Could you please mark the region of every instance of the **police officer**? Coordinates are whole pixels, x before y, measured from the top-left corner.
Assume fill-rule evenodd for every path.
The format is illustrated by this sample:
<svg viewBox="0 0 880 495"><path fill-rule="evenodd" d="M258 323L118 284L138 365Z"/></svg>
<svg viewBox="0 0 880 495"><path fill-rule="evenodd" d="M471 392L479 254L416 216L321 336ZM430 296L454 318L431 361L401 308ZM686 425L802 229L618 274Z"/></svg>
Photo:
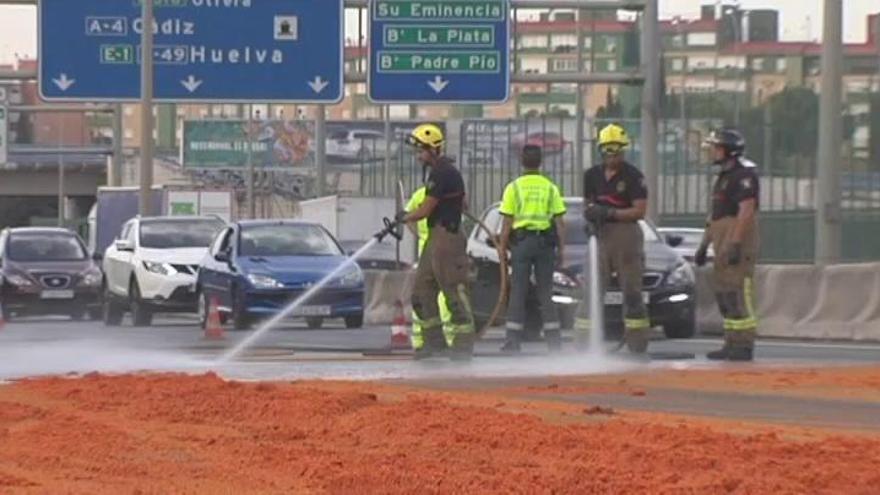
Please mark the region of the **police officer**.
<svg viewBox="0 0 880 495"><path fill-rule="evenodd" d="M418 239L418 255L421 256L430 234L426 218L416 222L411 222L407 225L410 230ZM440 312L441 320L444 326L444 333L447 344L451 346L452 342L452 336L449 326L451 315L442 290L438 295L438 305ZM405 212L413 212L418 209L424 201L427 195L425 186L422 186L413 193L405 208ZM423 347L424 341L421 326L415 314L413 319L412 342L413 349L417 352Z"/></svg>
<svg viewBox="0 0 880 495"><path fill-rule="evenodd" d="M620 125L612 124L600 130L598 146L604 162L586 171L584 175L584 216L598 239L599 251L600 293L599 302L604 301L604 294L614 273L621 291L625 331L625 341L629 350L637 355L647 352L650 324L642 294L642 283L644 259L643 234L638 222L645 217L647 206L647 191L642 173L635 167L625 161L623 155L629 141L626 131ZM591 326L586 309L589 303L586 299L580 303L576 325L579 347L584 346Z"/></svg>
<svg viewBox="0 0 880 495"><path fill-rule="evenodd" d="M542 153L540 146L526 145L522 151L523 174L505 187L499 212L504 216L500 241L503 254L510 248L511 286L506 319L506 341L501 351L512 353L520 353L522 336L524 328L526 300L533 270L545 337L551 352L561 349L561 340L558 310L552 300L552 288L554 268L562 263L564 256L564 229L563 216L566 210L560 191L554 183L540 172Z"/></svg>
<svg viewBox="0 0 880 495"><path fill-rule="evenodd" d="M760 193L758 177L753 166L745 166L742 158L745 148L745 140L738 131L731 129L721 129L713 132L706 141L711 147L714 163L721 166L713 188L712 210L703 241L695 254L695 261L698 266L706 265L708 246L712 244L715 254L713 278L718 305L724 320L724 343L722 349L708 353L707 358L715 360L752 361L757 325L753 297L753 278L759 245L757 219Z"/></svg>
<svg viewBox="0 0 880 495"><path fill-rule="evenodd" d="M468 262L466 254L466 240L461 227L465 198L464 182L460 173L449 158L442 153L444 139L442 131L437 125L423 124L415 128L407 138L407 143L416 148L418 160L430 170L426 185L426 199L415 211L403 214L396 220L406 223L427 219L429 235L418 265L412 300L412 306L422 330L424 344L416 355L417 359L429 357L443 352L446 347L437 299L440 291L445 296L451 315L449 327L453 335L451 359L456 360L471 360L475 335L474 322L469 298L468 281Z"/></svg>

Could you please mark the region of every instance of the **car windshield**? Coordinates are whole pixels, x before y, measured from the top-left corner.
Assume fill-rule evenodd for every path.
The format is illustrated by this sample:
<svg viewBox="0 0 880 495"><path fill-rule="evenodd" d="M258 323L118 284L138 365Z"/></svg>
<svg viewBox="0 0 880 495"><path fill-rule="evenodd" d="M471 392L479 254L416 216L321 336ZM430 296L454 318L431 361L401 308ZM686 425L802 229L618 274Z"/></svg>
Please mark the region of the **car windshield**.
<svg viewBox="0 0 880 495"><path fill-rule="evenodd" d="M140 245L145 248L160 249L191 248L205 248L209 246L219 231L223 228L224 224L218 220L209 220L159 220L143 221L140 226Z"/></svg>
<svg viewBox="0 0 880 495"><path fill-rule="evenodd" d="M15 261L24 262L47 261L80 261L86 259L87 253L78 239L73 235L50 233L31 233L27 234L14 234L10 237L8 247L8 259Z"/></svg>
<svg viewBox="0 0 880 495"><path fill-rule="evenodd" d="M565 241L567 245L580 245L587 244L588 240L585 230L585 225L586 221L581 215L565 215L565 230L566 232ZM647 242L658 242L660 239L654 229L649 226L646 222L640 220L639 225Z"/></svg>
<svg viewBox="0 0 880 495"><path fill-rule="evenodd" d="M680 246L683 247L694 247L699 246L702 241L703 236L703 232L694 232L688 231L684 232L676 231L672 231L671 234L680 236L683 240Z"/></svg>
<svg viewBox="0 0 880 495"><path fill-rule="evenodd" d="M258 226L247 226L242 229L241 236L240 255L245 256L338 256L343 254L333 238L320 227L313 225L260 225Z"/></svg>

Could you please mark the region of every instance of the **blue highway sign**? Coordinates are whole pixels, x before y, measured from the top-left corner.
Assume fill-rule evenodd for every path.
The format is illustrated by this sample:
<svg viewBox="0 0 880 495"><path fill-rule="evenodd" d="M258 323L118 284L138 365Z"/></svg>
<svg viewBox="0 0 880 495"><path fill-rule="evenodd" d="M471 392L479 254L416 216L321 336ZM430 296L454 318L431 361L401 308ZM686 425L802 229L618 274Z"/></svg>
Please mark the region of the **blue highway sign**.
<svg viewBox="0 0 880 495"><path fill-rule="evenodd" d="M509 53L509 0L372 0L370 7L370 43L368 83L370 100L381 103L498 103L508 100L510 84Z"/></svg>
<svg viewBox="0 0 880 495"><path fill-rule="evenodd" d="M336 103L343 98L343 0L155 0L154 18L154 96L157 101L175 102L196 101L235 101ZM140 0L39 0L39 77L41 97L51 101L131 101L140 98L140 38L143 27Z"/></svg>

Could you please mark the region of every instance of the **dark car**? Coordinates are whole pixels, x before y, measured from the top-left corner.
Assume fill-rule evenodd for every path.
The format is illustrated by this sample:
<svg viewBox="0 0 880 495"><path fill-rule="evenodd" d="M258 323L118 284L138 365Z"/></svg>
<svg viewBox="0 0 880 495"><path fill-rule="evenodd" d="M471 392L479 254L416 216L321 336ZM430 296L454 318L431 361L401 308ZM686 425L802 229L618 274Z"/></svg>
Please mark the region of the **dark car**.
<svg viewBox="0 0 880 495"><path fill-rule="evenodd" d="M218 301L221 319L231 318L236 329L244 329L258 319L275 315L292 301L329 275L348 259L342 249L330 233L319 224L294 221L240 221L223 230L214 241L198 272L199 314L203 324L207 321L207 307L212 300ZM364 302L364 279L361 269L355 264L351 264L293 313L293 317L304 317L310 328L319 328L327 318L342 318L349 329L363 326Z"/></svg>
<svg viewBox="0 0 880 495"><path fill-rule="evenodd" d="M101 301L102 273L100 267L89 254L82 239L76 234L68 230L59 228L9 228L0 233L0 256L2 284L0 288L0 303L2 307L2 315L6 318L30 315L68 315L75 319L81 319L88 315L93 319L99 319L101 315Z"/></svg>
<svg viewBox="0 0 880 495"><path fill-rule="evenodd" d="M666 335L671 338L689 338L695 334L695 279L692 267L667 244L662 239L654 227L647 222L640 222L645 240L645 269L643 277L643 295L647 303L652 326L662 326ZM588 239L584 230L585 221L582 216L582 199L567 198L565 264L554 273L554 301L558 307L563 328L569 329L573 327L576 308L582 297L585 280L583 269ZM478 323L487 321L497 302L500 284L498 254L484 230L475 227L468 240L468 254L471 262L473 310ZM616 275L612 273L612 279L605 296L606 333L618 335L622 332L622 297ZM533 333L539 330L542 324L533 289L527 303L527 331ZM485 211L481 221L489 228L500 233L501 217L496 204Z"/></svg>

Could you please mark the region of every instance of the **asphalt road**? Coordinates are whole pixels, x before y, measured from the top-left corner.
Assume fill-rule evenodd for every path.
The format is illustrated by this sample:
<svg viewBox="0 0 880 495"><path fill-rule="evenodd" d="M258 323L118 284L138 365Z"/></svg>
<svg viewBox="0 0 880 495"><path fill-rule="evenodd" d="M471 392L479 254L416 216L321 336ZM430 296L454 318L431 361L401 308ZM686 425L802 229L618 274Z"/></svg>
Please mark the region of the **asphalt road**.
<svg viewBox="0 0 880 495"><path fill-rule="evenodd" d="M405 352L388 352L390 328L372 327L348 331L340 324L319 330L308 330L302 325L293 324L282 329L269 331L233 363L218 364L216 358L251 333L226 330L223 340L207 339L192 318L158 319L152 328L134 328L126 321L122 327L109 328L98 322L74 322L64 319L35 318L10 322L0 330L0 378L5 378L73 372L151 370L215 370L227 376L243 378L418 378L426 376L535 376L602 373L648 366L669 367L707 367L716 365L704 359L705 353L721 345L719 338L698 338L686 340L665 340L658 333L651 345L652 363L629 360L625 352L608 356L585 356L568 349L562 356L548 356L543 343L528 343L520 358L503 357L499 351L503 333L500 329L491 329L477 347L477 359L467 366L449 363L412 363ZM795 365L880 363L880 344L765 340L759 342L756 357L761 363Z"/></svg>

